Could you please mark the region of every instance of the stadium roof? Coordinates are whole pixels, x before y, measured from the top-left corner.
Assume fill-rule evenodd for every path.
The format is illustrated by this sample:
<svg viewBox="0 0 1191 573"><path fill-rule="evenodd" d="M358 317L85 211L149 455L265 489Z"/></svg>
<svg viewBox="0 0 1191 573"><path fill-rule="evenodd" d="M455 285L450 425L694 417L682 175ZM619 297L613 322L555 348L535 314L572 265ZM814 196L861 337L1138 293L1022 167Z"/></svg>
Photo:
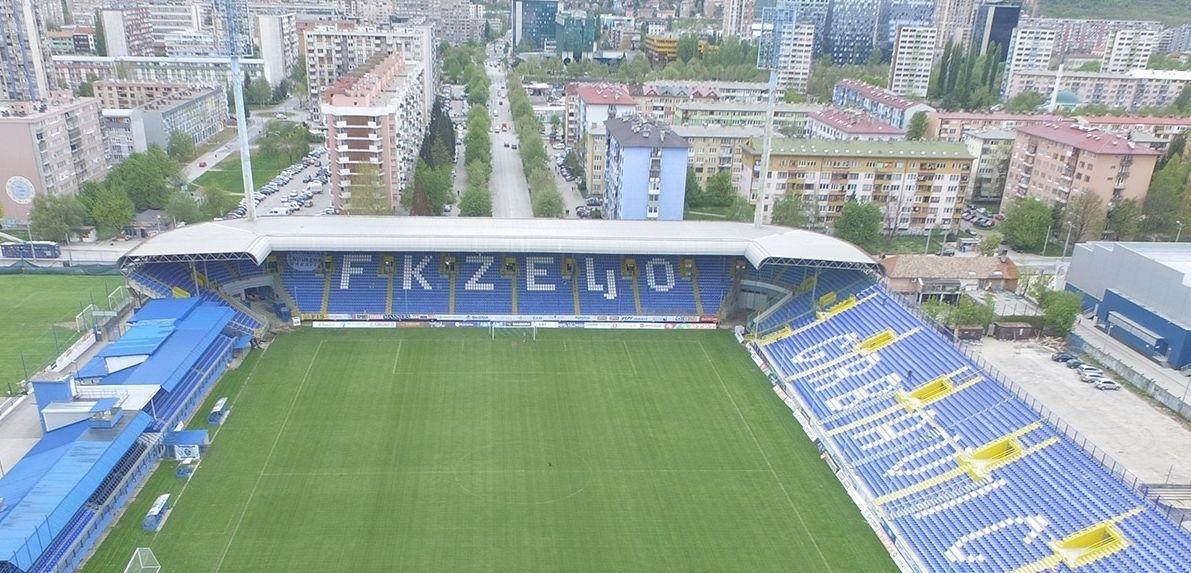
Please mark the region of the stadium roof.
<svg viewBox="0 0 1191 573"><path fill-rule="evenodd" d="M261 264L273 251L311 251L468 252L711 255L744 256L756 267L766 262L822 261L839 266L878 268L875 262L861 249L845 241L817 233L774 226L757 227L746 223L718 222L453 218L443 217L263 217L253 222L241 219L190 225L156 236L127 253L122 262L177 261L248 257Z"/></svg>

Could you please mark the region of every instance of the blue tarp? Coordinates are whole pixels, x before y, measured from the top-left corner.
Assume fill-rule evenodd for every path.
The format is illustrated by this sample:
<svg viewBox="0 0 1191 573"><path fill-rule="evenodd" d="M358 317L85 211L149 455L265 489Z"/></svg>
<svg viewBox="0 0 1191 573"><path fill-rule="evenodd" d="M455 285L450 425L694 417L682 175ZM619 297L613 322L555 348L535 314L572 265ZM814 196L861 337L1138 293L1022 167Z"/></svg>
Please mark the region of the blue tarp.
<svg viewBox="0 0 1191 573"><path fill-rule="evenodd" d="M181 320L187 317L202 302L202 298L194 297L189 298L175 298L155 299L147 303L133 315L132 322L160 320Z"/></svg>
<svg viewBox="0 0 1191 573"><path fill-rule="evenodd" d="M108 475L140 434L149 426L151 419L145 412L133 417L127 417L112 429L91 429L83 422L46 433L36 446L0 480L0 496L5 499L6 507L0 514L0 560L9 560L23 570L31 566Z"/></svg>
<svg viewBox="0 0 1191 573"><path fill-rule="evenodd" d="M96 356L105 357L113 357L143 355L151 354L166 341L175 328L173 321L152 321L134 324L117 340L110 343L98 352Z"/></svg>

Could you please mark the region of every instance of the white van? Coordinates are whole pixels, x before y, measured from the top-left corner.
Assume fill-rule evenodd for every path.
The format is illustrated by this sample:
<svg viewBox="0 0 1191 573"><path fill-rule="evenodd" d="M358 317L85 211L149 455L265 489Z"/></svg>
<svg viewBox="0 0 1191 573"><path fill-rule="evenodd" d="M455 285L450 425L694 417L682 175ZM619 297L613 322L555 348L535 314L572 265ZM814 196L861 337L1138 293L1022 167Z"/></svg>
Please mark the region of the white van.
<svg viewBox="0 0 1191 573"><path fill-rule="evenodd" d="M275 207L269 211L268 215L273 216L286 216L290 214L291 210L287 207Z"/></svg>

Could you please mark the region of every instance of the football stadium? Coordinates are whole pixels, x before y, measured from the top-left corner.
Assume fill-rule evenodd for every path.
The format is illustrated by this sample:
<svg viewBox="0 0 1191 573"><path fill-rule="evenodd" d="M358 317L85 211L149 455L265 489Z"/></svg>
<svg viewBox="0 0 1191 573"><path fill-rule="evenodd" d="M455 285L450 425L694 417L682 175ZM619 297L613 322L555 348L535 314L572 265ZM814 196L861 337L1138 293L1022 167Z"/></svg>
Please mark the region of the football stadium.
<svg viewBox="0 0 1191 573"><path fill-rule="evenodd" d="M0 480L0 571L905 571L909 572L1188 571L1191 537L1144 488L1070 429L883 285L880 266L852 244L812 232L734 223L423 218L299 217L202 223L161 234L129 252L120 263L137 301L116 334L99 338L81 369L41 372L32 381L44 435Z"/></svg>

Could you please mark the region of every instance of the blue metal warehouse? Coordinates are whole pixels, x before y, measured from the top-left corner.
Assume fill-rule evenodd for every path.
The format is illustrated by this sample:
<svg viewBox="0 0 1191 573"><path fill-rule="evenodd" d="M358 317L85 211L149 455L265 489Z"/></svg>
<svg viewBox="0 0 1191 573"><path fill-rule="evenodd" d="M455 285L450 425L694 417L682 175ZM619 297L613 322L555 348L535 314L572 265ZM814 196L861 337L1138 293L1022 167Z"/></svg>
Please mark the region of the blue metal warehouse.
<svg viewBox="0 0 1191 573"><path fill-rule="evenodd" d="M1095 309L1098 327L1147 356L1176 368L1191 365L1191 243L1092 242L1075 246L1066 289L1084 297L1084 309Z"/></svg>

